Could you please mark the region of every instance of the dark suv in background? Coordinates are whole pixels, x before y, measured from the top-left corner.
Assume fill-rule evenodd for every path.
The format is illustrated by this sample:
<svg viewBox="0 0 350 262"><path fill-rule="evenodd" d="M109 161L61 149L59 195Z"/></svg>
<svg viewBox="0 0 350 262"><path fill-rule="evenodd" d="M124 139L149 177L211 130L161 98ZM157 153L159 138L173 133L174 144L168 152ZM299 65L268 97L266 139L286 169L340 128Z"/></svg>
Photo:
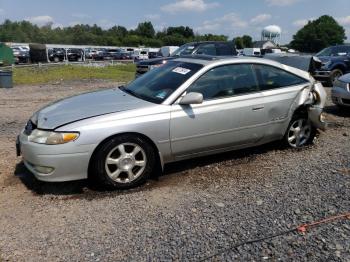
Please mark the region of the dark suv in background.
<svg viewBox="0 0 350 262"><path fill-rule="evenodd" d="M350 45L338 45L336 46L332 46L324 49L315 55L322 61L322 66L320 70L316 71L314 77L321 81L326 81L327 85L331 86L335 80L344 74L350 71Z"/></svg>
<svg viewBox="0 0 350 262"><path fill-rule="evenodd" d="M182 56L195 55L225 56L233 56L237 55L237 51L234 47L234 43L232 42L207 41L205 42L194 42L185 44L180 47L173 53L172 53L170 57L165 57L146 60L138 62L137 65L136 77L137 77L147 72L152 69L160 66L164 64L169 60L172 60Z"/></svg>

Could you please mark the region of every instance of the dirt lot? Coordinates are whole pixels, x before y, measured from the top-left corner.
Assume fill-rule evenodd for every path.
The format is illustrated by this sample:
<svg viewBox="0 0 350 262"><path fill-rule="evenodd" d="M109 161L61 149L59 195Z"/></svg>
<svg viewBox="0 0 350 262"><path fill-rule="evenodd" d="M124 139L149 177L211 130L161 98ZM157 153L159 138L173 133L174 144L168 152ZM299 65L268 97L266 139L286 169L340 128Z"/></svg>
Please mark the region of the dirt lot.
<svg viewBox="0 0 350 262"><path fill-rule="evenodd" d="M85 181L54 184L40 183L29 174L15 155L15 137L33 112L53 100L81 92L113 86L112 82L98 81L83 81L39 86L17 86L12 89L0 89L0 261L130 261L177 260L211 261L237 259L241 260L324 261L350 261L350 220L338 220L309 229L305 234L287 231L299 225L350 211L350 111L342 112L329 102L326 109L329 129L317 137L314 145L300 150L283 149L276 143L255 148L222 154L169 165L158 181L151 180L144 187L124 192L97 192L87 188ZM251 243L244 243L249 240L263 238L271 235L275 237Z"/></svg>

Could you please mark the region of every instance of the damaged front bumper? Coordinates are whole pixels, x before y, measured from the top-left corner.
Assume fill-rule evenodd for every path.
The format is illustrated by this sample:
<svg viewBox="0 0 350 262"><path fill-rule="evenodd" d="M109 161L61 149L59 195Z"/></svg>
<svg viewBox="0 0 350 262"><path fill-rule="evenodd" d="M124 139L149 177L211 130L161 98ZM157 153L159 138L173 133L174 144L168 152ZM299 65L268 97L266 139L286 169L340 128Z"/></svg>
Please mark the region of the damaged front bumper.
<svg viewBox="0 0 350 262"><path fill-rule="evenodd" d="M311 104L308 108L308 115L309 119L311 122L315 127L324 131L327 127L327 123L325 121L323 113L322 113L326 102L327 94L324 88L321 83L317 82L316 82L313 87L312 91L313 95L313 104Z"/></svg>
<svg viewBox="0 0 350 262"><path fill-rule="evenodd" d="M322 112L323 110L323 108L316 107L312 106L311 105L308 109L308 115L309 119L311 122L315 127L324 131L326 129L327 125L327 124L324 120L324 116Z"/></svg>

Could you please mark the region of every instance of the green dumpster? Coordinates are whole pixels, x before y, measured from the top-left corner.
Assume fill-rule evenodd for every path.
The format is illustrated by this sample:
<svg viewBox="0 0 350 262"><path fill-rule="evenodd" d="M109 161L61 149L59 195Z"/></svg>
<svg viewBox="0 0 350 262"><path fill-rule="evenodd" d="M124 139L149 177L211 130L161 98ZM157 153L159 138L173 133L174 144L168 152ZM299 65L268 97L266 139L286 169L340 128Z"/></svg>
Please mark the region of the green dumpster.
<svg viewBox="0 0 350 262"><path fill-rule="evenodd" d="M14 58L12 49L3 43L0 43L0 65L4 66L8 65L12 65L14 62Z"/></svg>

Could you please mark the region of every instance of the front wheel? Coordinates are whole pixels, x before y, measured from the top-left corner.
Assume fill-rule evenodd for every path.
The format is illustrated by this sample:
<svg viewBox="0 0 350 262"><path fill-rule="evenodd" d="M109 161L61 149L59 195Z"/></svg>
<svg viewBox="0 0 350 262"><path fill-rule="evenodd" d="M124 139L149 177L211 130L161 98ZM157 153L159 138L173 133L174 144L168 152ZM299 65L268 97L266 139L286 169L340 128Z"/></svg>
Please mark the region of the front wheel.
<svg viewBox="0 0 350 262"><path fill-rule="evenodd" d="M316 128L311 124L310 120L306 117L301 115L296 115L298 116L293 117L289 125L285 135L284 138L284 143L288 146L294 148L299 148L301 147L312 143L316 134Z"/></svg>
<svg viewBox="0 0 350 262"><path fill-rule="evenodd" d="M335 69L331 71L329 79L327 82L327 85L331 87L332 87L334 83L337 79L343 75L343 74L342 70L339 69Z"/></svg>
<svg viewBox="0 0 350 262"><path fill-rule="evenodd" d="M115 137L102 144L92 159L89 178L100 186L107 189L126 189L138 186L145 182L150 176L155 164L155 157L153 148L145 141L141 138L130 135L120 135L122 136Z"/></svg>

